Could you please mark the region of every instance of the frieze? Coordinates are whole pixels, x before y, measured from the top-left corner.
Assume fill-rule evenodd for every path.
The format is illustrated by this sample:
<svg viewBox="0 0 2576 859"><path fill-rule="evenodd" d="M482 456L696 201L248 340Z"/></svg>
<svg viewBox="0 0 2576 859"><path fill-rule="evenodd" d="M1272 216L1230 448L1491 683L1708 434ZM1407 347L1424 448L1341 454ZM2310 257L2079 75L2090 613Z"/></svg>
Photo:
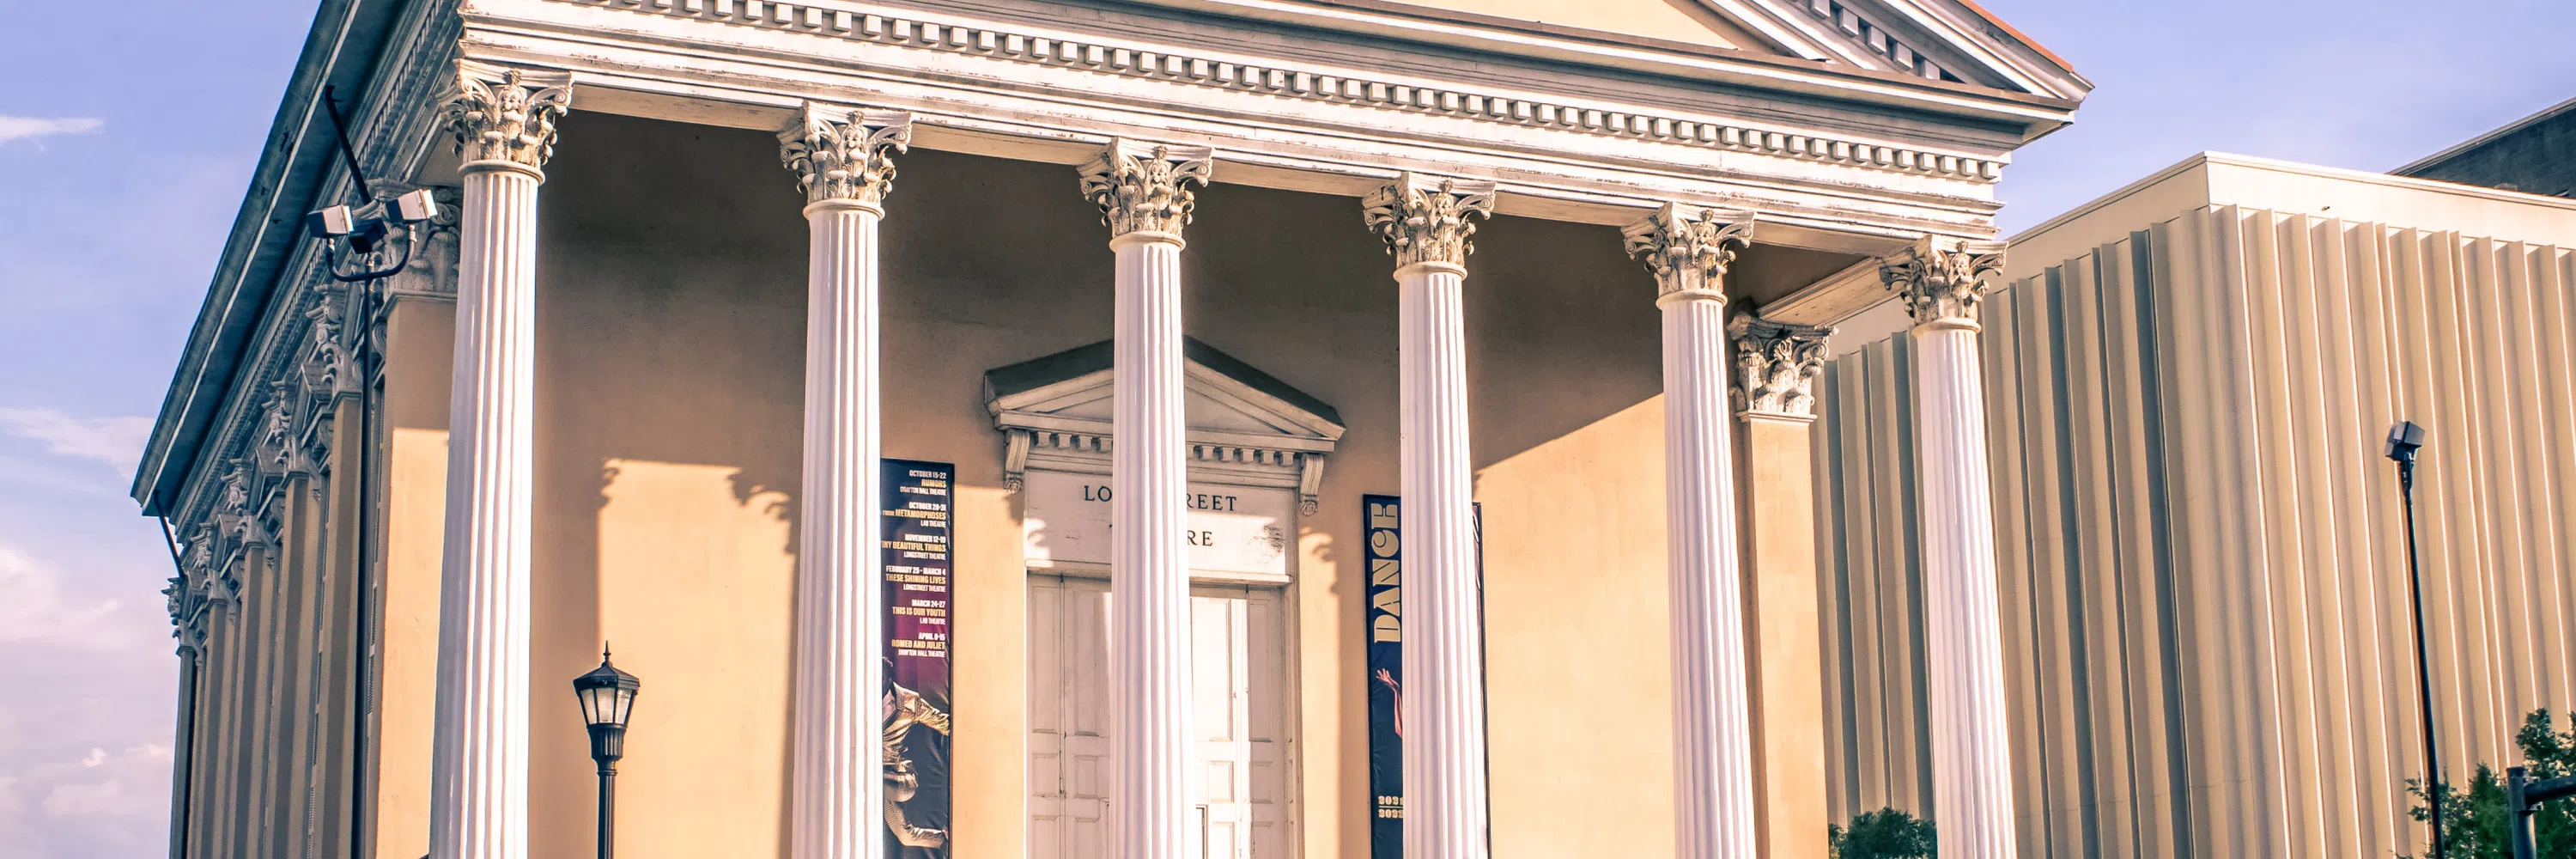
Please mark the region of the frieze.
<svg viewBox="0 0 2576 859"><path fill-rule="evenodd" d="M1581 134L1642 139L1893 172L1926 174L1986 183L1999 180L2003 162L1798 133L1448 89L1389 83L1296 69L1224 62L1107 42L1059 39L937 21L865 13L813 4L731 0L549 0L643 14L773 30L908 49L975 55L998 61L1169 81L1176 84L1549 129Z"/></svg>

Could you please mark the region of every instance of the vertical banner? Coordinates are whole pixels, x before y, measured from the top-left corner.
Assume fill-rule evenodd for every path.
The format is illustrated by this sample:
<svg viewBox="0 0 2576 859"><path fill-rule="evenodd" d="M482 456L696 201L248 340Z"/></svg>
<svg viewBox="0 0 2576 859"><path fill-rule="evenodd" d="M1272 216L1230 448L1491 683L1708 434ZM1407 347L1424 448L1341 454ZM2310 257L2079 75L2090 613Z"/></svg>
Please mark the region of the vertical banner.
<svg viewBox="0 0 2576 859"><path fill-rule="evenodd" d="M884 700L886 855L889 859L947 859L951 816L950 753L951 662L949 629L952 558L951 523L954 468L952 464L882 459L881 512L884 583Z"/></svg>
<svg viewBox="0 0 2576 859"><path fill-rule="evenodd" d="M1368 692L1369 781L1373 807L1370 842L1372 859L1402 859L1403 779L1401 724L1401 590L1400 501L1396 496L1364 495L1362 501L1367 580L1366 665Z"/></svg>
<svg viewBox="0 0 2576 859"><path fill-rule="evenodd" d="M1368 568L1365 665L1368 687L1369 780L1373 809L1370 856L1374 859L1402 859L1404 806L1401 702L1403 693L1402 658L1402 549L1400 541L1400 500L1397 496L1367 495L1362 496L1364 552ZM1482 567L1481 504L1474 507L1478 610L1481 619Z"/></svg>

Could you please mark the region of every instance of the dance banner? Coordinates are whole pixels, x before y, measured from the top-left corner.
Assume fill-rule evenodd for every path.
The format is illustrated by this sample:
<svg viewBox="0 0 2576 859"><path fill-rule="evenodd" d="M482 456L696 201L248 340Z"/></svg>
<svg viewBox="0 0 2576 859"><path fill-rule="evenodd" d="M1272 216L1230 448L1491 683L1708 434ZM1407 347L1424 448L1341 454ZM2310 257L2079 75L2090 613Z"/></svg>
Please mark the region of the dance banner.
<svg viewBox="0 0 2576 859"><path fill-rule="evenodd" d="M949 856L951 691L950 636L953 464L884 459L880 480L884 597L884 701L886 856L890 859L945 859Z"/></svg>
<svg viewBox="0 0 2576 859"><path fill-rule="evenodd" d="M1369 779L1373 801L1371 859L1402 859L1404 805L1401 703L1403 695L1400 502L1397 496L1363 495L1364 555L1368 569L1365 634L1367 638ZM1481 507L1475 513L1478 610L1481 619L1481 578L1482 574Z"/></svg>

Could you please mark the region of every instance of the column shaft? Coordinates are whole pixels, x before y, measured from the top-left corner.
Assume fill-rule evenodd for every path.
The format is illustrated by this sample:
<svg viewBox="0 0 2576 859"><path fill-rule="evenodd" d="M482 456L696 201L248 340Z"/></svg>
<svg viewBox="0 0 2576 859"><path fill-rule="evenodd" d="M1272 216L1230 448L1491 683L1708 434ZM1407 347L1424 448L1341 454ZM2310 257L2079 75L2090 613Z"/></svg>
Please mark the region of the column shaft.
<svg viewBox="0 0 2576 859"><path fill-rule="evenodd" d="M529 601L536 208L540 177L534 169L489 161L469 163L463 179L445 536L443 541L440 641L432 764L431 855L434 859L522 859L527 853L529 710Z"/></svg>
<svg viewBox="0 0 2576 859"><path fill-rule="evenodd" d="M1923 519L1927 662L1937 815L1943 855L1970 859L2006 859L2015 855L2010 754L2000 641L1994 539L1977 332L1974 327L1934 324L1914 329L1917 348L1916 400Z"/></svg>
<svg viewBox="0 0 2576 859"><path fill-rule="evenodd" d="M524 859L528 851L530 594L536 241L538 192L559 118L570 101L570 75L499 67L459 60L455 87L441 109L462 156L456 306L441 573L440 620L431 768L430 859Z"/></svg>
<svg viewBox="0 0 2576 859"><path fill-rule="evenodd" d="M882 670L882 555L879 544L880 350L877 243L878 209L834 199L807 206L810 242L802 513L796 595L792 854L799 859L872 859L884 853Z"/></svg>
<svg viewBox="0 0 2576 859"><path fill-rule="evenodd" d="M1399 536L1406 563L1406 610L1402 618L1403 722L1410 729L1403 748L1406 823L1405 859L1474 859L1488 855L1488 790L1481 616L1466 389L1462 266L1432 261L1399 269L1401 488L1403 500Z"/></svg>
<svg viewBox="0 0 2576 859"><path fill-rule="evenodd" d="M2003 246L1995 243L1926 236L1881 262L1882 279L1905 299L1915 320L1916 376L1914 389L1922 518L1925 633L1936 817L1941 853L1954 859L2010 859L2016 855L2010 752L2002 666L1994 540L1977 320L1985 279L2001 270Z"/></svg>
<svg viewBox="0 0 2576 859"><path fill-rule="evenodd" d="M1685 859L1749 859L1755 855L1755 823L1739 548L1735 511L1723 300L1674 292L1661 302L1666 426L1667 527L1670 574L1677 839L1677 856Z"/></svg>
<svg viewBox="0 0 2576 859"><path fill-rule="evenodd" d="M1114 688L1111 851L1121 859L1181 859L1191 852L1189 801L1191 628L1185 501L1189 443L1186 435L1181 278L1182 229L1191 219L1195 192L1212 174L1213 152L1207 148L1116 140L1078 169L1083 195L1101 209L1115 258L1113 367L1111 677Z"/></svg>
<svg viewBox="0 0 2576 859"><path fill-rule="evenodd" d="M184 644L178 651L180 678L173 747L174 770L172 784L169 849L171 859L183 859L186 855L186 846L191 814L195 811L190 795L198 750L195 745L196 721L199 709L197 701L202 664L197 647ZM187 581L174 579L173 588L187 587ZM183 624L180 635L189 635Z"/></svg>
<svg viewBox="0 0 2576 859"><path fill-rule="evenodd" d="M1115 366L1112 466L1112 676L1120 694L1113 742L1118 776L1112 801L1117 855L1125 859L1178 859L1188 855L1187 765L1190 749L1188 696L1191 664L1189 575L1184 540L1188 451L1183 402L1183 339L1179 237L1168 233L1132 232L1115 237Z"/></svg>
<svg viewBox="0 0 2576 859"><path fill-rule="evenodd" d="M1466 388L1463 288L1476 222L1490 216L1497 188L1490 182L1406 175L1363 198L1363 222L1384 241L1395 260L1399 295L1400 438L1402 507L1398 538L1406 561L1401 637L1404 819L1405 859L1481 859L1490 853L1482 614Z"/></svg>
<svg viewBox="0 0 2576 859"><path fill-rule="evenodd" d="M893 156L908 145L910 114L809 102L780 134L782 164L796 173L808 200L809 282L803 472L793 674L790 847L794 859L875 859L884 855L887 835L884 787L883 562L879 508L881 437L881 331L877 230L895 170Z"/></svg>

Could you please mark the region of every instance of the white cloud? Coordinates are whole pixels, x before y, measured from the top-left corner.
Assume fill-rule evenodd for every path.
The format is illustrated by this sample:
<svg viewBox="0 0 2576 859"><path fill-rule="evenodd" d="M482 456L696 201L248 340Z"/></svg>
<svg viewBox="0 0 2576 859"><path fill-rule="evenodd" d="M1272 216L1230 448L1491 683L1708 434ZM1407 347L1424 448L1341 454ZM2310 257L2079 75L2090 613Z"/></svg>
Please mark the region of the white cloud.
<svg viewBox="0 0 2576 859"><path fill-rule="evenodd" d="M0 773L0 844L0 856L144 856L165 842L171 753L167 745L148 743L74 762L27 760Z"/></svg>
<svg viewBox="0 0 2576 859"><path fill-rule="evenodd" d="M104 649L123 645L126 637L110 620L121 604L115 599L102 600L83 605L65 595L60 574L13 546L0 543L0 643L39 643L86 649Z"/></svg>
<svg viewBox="0 0 2576 859"><path fill-rule="evenodd" d="M0 408L0 426L17 435L44 443L53 454L92 459L105 463L124 473L131 473L136 467L153 425L153 418L143 417L78 418L48 408Z"/></svg>
<svg viewBox="0 0 2576 859"><path fill-rule="evenodd" d="M35 139L52 136L86 134L100 131L105 124L103 119L82 117L76 118L41 118L0 115L0 143L23 139Z"/></svg>

